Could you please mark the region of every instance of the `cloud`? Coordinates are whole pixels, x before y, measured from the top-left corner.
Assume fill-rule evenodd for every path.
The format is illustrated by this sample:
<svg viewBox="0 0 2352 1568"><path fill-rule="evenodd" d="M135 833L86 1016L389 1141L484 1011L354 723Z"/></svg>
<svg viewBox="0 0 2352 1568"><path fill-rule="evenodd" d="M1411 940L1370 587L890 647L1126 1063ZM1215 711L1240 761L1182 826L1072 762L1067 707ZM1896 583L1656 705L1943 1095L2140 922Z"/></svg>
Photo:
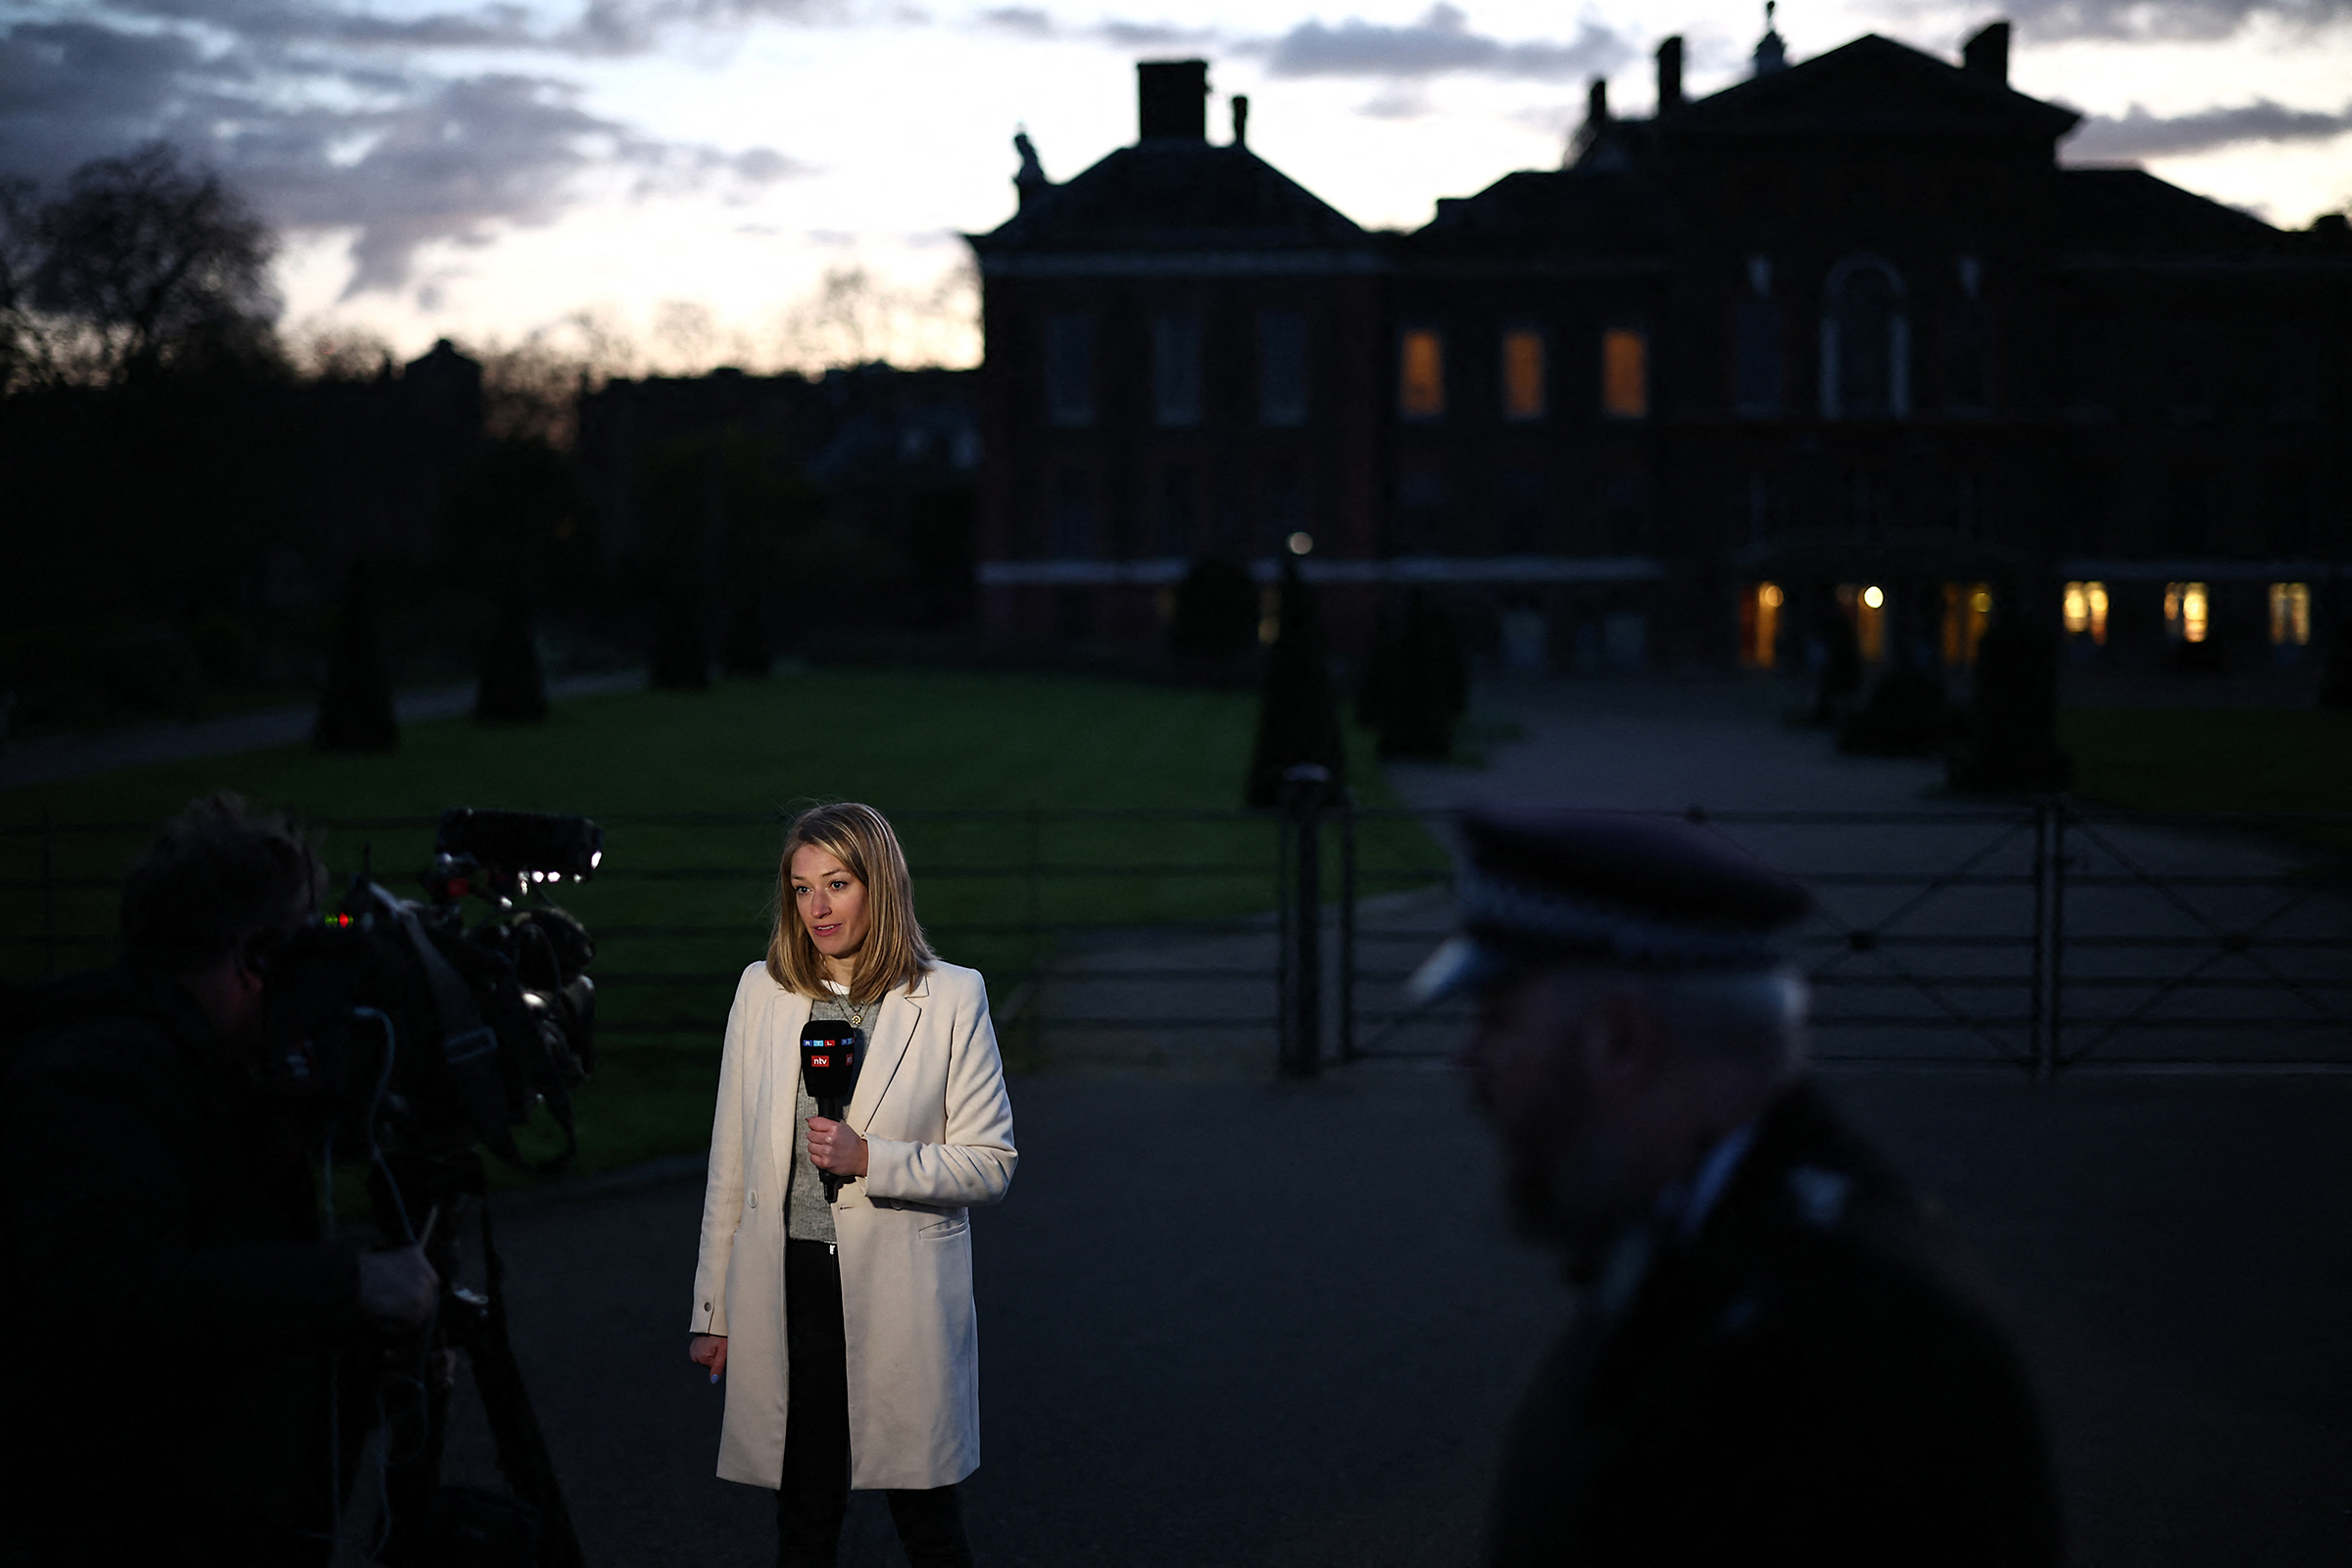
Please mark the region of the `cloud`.
<svg viewBox="0 0 2352 1568"><path fill-rule="evenodd" d="M1036 41L1068 40L1099 42L1118 49L1191 47L1212 42L1219 36L1211 29L1192 28L1171 24L1140 23L1112 20L1083 24L1066 24L1048 12L1033 6L995 7L978 13L976 19L983 28Z"/></svg>
<svg viewBox="0 0 2352 1568"><path fill-rule="evenodd" d="M2230 37L2259 20L2296 28L2326 27L2352 21L2352 0L2012 0L2002 9L2023 37L2039 43L2070 39L2208 40Z"/></svg>
<svg viewBox="0 0 2352 1568"><path fill-rule="evenodd" d="M655 137L585 108L579 87L556 76L523 71L452 74L420 63L426 52L360 18L325 7L289 8L270 0L145 0L140 18L95 13L70 21L19 22L0 33L0 172L53 184L80 163L161 137L238 182L272 221L292 230L349 232L352 269L345 295L411 286L419 250L434 243L485 244L503 228L552 223L598 183L640 198L712 189L739 198L808 170L773 147L725 148ZM522 13L496 4L471 13L416 17L399 24L420 36L475 44L501 28L520 29ZM708 13L718 0L691 0Z"/></svg>
<svg viewBox="0 0 2352 1568"><path fill-rule="evenodd" d="M2175 117L2157 117L2134 104L2123 118L2092 119L2066 146L2071 159L2132 160L2186 155L2248 142L2278 142L2326 139L2352 131L2352 103L2334 113L2291 109L2264 99L2244 106L2212 109Z"/></svg>
<svg viewBox="0 0 2352 1568"><path fill-rule="evenodd" d="M1390 78L1423 78L1454 73L1567 80L1607 71L1635 57L1637 51L1610 29L1587 21L1572 42L1508 42L1472 31L1465 14L1453 5L1440 3L1413 24L1394 25L1349 19L1334 26L1309 21L1273 39L1246 48L1263 56L1269 73L1276 76L1360 76Z"/></svg>

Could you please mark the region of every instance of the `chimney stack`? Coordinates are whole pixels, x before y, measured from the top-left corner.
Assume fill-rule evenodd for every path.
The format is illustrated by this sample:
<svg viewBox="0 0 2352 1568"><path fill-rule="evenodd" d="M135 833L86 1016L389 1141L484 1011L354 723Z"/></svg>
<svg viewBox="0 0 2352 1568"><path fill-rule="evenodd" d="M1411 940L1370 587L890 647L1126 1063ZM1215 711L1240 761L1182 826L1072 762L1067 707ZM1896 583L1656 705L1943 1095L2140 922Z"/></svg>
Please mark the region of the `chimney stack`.
<svg viewBox="0 0 2352 1568"><path fill-rule="evenodd" d="M1589 84L1587 126L1595 130L1609 121L1610 115L1607 97L1607 81L1605 77L1594 76Z"/></svg>
<svg viewBox="0 0 2352 1568"><path fill-rule="evenodd" d="M1139 98L1139 127L1141 140L1167 138L1206 141L1207 62L1196 59L1177 61L1145 61L1137 64Z"/></svg>
<svg viewBox="0 0 2352 1568"><path fill-rule="evenodd" d="M1988 77L1998 84L2007 85L2011 24L2005 21L1996 21L1986 25L1965 42L1962 52L1963 70Z"/></svg>
<svg viewBox="0 0 2352 1568"><path fill-rule="evenodd" d="M1231 98L1232 129L1232 144L1237 147L1247 146L1246 136L1250 110L1250 100L1247 95L1237 94Z"/></svg>
<svg viewBox="0 0 2352 1568"><path fill-rule="evenodd" d="M1682 107L1684 100L1683 85L1684 40L1678 35L1663 39L1656 52L1656 115L1661 117Z"/></svg>

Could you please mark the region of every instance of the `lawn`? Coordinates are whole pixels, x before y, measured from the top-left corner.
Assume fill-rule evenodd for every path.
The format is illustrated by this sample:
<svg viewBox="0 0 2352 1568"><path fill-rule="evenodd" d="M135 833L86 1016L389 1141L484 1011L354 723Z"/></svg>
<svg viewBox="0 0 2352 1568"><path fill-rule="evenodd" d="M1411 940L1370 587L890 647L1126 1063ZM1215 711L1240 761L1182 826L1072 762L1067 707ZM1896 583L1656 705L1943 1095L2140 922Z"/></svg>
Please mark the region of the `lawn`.
<svg viewBox="0 0 2352 1568"><path fill-rule="evenodd" d="M2077 709L2063 710L2060 742L2075 756L2075 794L2087 801L2144 810L2202 812L2352 812L2352 712L2312 709ZM2340 829L2331 841L2345 842Z"/></svg>
<svg viewBox="0 0 2352 1568"><path fill-rule="evenodd" d="M1255 715L1253 696L1082 677L980 672L810 670L691 694L651 692L570 700L543 727L490 728L464 719L411 726L397 754L328 758L303 748L138 768L74 784L0 793L0 873L16 885L0 922L8 979L39 974L43 929L80 945L52 951L58 968L105 960L117 883L158 822L190 798L224 787L321 826L328 864L343 877L367 863L395 891L413 891L439 809L455 804L587 813L606 826L605 867L561 900L596 932L604 1039L599 1074L582 1098L582 1164L599 1169L699 1145L706 1135L718 1031L737 972L765 950L783 816L799 802L862 799L895 817L907 848L922 915L944 956L983 968L1001 1004L1063 929L1242 915L1273 906L1273 822L1236 810ZM1366 833L1364 866L1381 887L1442 874L1445 858L1417 828L1390 822ZM1357 792L1367 806L1391 805L1358 735ZM47 851L49 892L30 890Z"/></svg>

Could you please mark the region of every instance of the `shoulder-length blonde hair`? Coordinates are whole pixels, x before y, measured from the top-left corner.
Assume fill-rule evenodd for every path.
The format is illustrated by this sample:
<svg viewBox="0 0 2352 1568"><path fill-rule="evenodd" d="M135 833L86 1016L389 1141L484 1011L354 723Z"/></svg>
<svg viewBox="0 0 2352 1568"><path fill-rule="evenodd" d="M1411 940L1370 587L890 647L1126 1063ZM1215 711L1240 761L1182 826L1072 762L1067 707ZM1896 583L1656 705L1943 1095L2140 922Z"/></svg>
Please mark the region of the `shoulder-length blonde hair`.
<svg viewBox="0 0 2352 1568"><path fill-rule="evenodd" d="M849 996L858 1003L872 1002L897 986L909 987L937 961L916 918L907 866L893 828L879 811L858 803L836 803L810 808L794 819L786 835L778 871L777 911L766 957L766 969L779 987L819 999L827 996L825 964L799 913L792 893L792 859L800 849L810 846L834 857L865 889L868 931L856 958Z"/></svg>

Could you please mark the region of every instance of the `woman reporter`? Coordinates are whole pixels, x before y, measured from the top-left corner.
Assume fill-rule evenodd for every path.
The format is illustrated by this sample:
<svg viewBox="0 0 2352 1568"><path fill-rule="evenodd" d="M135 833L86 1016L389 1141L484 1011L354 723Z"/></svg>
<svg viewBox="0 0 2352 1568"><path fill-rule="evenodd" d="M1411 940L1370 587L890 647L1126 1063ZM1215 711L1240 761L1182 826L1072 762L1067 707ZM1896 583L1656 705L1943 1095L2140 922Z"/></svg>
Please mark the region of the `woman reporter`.
<svg viewBox="0 0 2352 1568"><path fill-rule="evenodd" d="M913 1568L971 1563L955 1487L978 1465L977 1362L968 1208L1003 1199L1016 1162L1009 1104L980 974L937 959L923 941L902 850L883 815L863 805L814 807L792 823L781 859L779 908L765 960L745 970L725 1033L695 1288L690 1356L728 1384L717 1472L723 1479L778 1489L779 1568L833 1564L850 1489L882 1489ZM838 1122L818 1115L799 1072L802 1028L811 1017L843 1020L859 1034L856 1087ZM819 1172L843 1178L829 1203Z"/></svg>

